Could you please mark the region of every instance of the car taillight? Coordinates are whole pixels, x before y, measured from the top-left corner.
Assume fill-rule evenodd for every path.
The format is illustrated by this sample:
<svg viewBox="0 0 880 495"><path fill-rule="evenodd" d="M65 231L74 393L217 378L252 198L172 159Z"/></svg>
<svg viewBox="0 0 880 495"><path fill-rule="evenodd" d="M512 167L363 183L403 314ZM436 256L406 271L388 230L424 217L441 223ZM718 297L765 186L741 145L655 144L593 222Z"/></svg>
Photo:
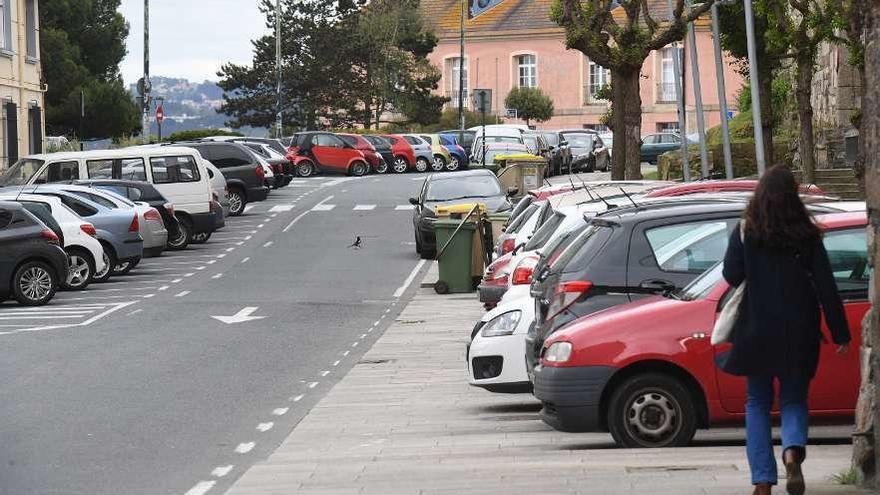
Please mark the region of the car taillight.
<svg viewBox="0 0 880 495"><path fill-rule="evenodd" d="M552 318L568 308L573 304L593 287L593 283L588 281L570 281L560 283L557 287L555 293L554 298L548 310L548 318Z"/></svg>
<svg viewBox="0 0 880 495"><path fill-rule="evenodd" d="M45 239L51 244L60 244L60 240L58 236L52 230L46 229L41 231L40 236Z"/></svg>
<svg viewBox="0 0 880 495"><path fill-rule="evenodd" d="M259 179L261 179L261 180L265 178L265 172L261 165L257 165L255 169L255 172Z"/></svg>
<svg viewBox="0 0 880 495"><path fill-rule="evenodd" d="M534 269L538 262L538 258L534 256L529 256L521 261L520 263L513 272L511 279L511 283L514 285L523 285L531 283Z"/></svg>
<svg viewBox="0 0 880 495"><path fill-rule="evenodd" d="M135 213L135 214L131 223L130 222L129 232L138 232L139 230L139 221L137 213Z"/></svg>
<svg viewBox="0 0 880 495"><path fill-rule="evenodd" d="M92 237L97 237L97 233L95 228L93 224L87 223L85 223L80 225L80 230L88 235Z"/></svg>
<svg viewBox="0 0 880 495"><path fill-rule="evenodd" d="M161 216L158 211L154 208L152 208L144 213L144 219L148 221L161 221Z"/></svg>
<svg viewBox="0 0 880 495"><path fill-rule="evenodd" d="M511 237L506 239L502 242L501 249L501 254L505 254L510 252L514 250L515 246L515 238Z"/></svg>

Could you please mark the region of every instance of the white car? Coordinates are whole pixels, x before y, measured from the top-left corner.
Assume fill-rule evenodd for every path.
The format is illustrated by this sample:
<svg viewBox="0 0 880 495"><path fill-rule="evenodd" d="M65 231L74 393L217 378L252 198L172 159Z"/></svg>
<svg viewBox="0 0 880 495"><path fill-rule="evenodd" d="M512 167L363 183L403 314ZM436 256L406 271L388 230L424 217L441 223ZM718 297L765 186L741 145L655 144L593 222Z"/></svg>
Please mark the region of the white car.
<svg viewBox="0 0 880 495"><path fill-rule="evenodd" d="M471 343L468 347L467 361L469 384L494 392L509 393L521 393L531 391L531 384L526 369L525 355L526 335L530 325L534 320L535 303L530 294L530 285L517 285L507 291L499 304L492 310L486 313L474 330Z"/></svg>
<svg viewBox="0 0 880 495"><path fill-rule="evenodd" d="M105 263L103 247L97 239L95 228L92 224L83 219L62 203L58 197L35 194L12 194L4 193L0 199L21 202L25 207L32 206L45 207L59 225L63 235L63 247L68 256L69 273L62 285L65 289L80 290L85 289L97 274L104 274L108 268Z"/></svg>

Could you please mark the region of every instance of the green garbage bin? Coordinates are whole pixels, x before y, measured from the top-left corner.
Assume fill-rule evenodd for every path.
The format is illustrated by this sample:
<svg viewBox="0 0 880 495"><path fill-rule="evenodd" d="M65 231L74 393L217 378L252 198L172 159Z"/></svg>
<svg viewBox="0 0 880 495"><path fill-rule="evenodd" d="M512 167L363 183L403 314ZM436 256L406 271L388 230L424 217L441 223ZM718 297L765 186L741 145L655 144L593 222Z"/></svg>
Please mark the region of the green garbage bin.
<svg viewBox="0 0 880 495"><path fill-rule="evenodd" d="M434 287L438 294L473 292L472 263L472 255L473 237L476 230L476 223L468 221L462 224L460 219L438 219L434 224L436 243L439 260L439 278Z"/></svg>

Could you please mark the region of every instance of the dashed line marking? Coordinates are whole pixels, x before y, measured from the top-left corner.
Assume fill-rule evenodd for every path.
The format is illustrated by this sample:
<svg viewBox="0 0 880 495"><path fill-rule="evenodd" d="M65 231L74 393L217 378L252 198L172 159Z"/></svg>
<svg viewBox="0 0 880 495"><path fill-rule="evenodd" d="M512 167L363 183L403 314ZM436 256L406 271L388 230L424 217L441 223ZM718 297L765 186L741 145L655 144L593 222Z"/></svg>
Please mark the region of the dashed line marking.
<svg viewBox="0 0 880 495"><path fill-rule="evenodd" d="M187 295L191 293L191 291L183 291L175 295L175 297L184 297Z"/></svg>
<svg viewBox="0 0 880 495"><path fill-rule="evenodd" d="M245 237L244 240L250 240L252 239L252 235L249 235Z"/></svg>
<svg viewBox="0 0 880 495"><path fill-rule="evenodd" d="M272 411L272 415L278 416L282 416L288 412L290 408L277 408Z"/></svg>
<svg viewBox="0 0 880 495"><path fill-rule="evenodd" d="M324 370L326 371L322 371L321 374L322 377L327 377L325 376L329 375L330 371Z"/></svg>
<svg viewBox="0 0 880 495"><path fill-rule="evenodd" d="M294 205L290 204L280 204L282 205L278 205L274 206L267 211L271 212L285 212L290 211L293 209Z"/></svg>
<svg viewBox="0 0 880 495"><path fill-rule="evenodd" d="M335 367L339 365L341 361L339 360L338 360L334 362L333 365Z"/></svg>
<svg viewBox="0 0 880 495"><path fill-rule="evenodd" d="M132 316L139 313L143 311L143 309L137 309L127 314L127 316Z"/></svg>
<svg viewBox="0 0 880 495"><path fill-rule="evenodd" d="M173 280L172 279L171 283L178 283L182 281L184 279L180 278L178 278Z"/></svg>
<svg viewBox="0 0 880 495"><path fill-rule="evenodd" d="M263 247L266 248L267 248L273 245L274 242L273 241L269 241L265 243L264 243Z"/></svg>
<svg viewBox="0 0 880 495"><path fill-rule="evenodd" d="M237 247L238 246L240 246L244 245L244 241L238 241L240 242L236 242Z"/></svg>
<svg viewBox="0 0 880 495"><path fill-rule="evenodd" d="M296 223L306 215L310 212L309 211L305 211L296 217L283 229L282 228L282 232L286 232L290 230Z"/></svg>
<svg viewBox="0 0 880 495"><path fill-rule="evenodd" d="M249 442L245 443L241 443L235 448L235 452L241 454L245 454L251 451L255 447L256 443L254 442Z"/></svg>
<svg viewBox="0 0 880 495"><path fill-rule="evenodd" d="M301 394L291 399L295 402L298 402L303 399L304 395L305 394Z"/></svg>
<svg viewBox="0 0 880 495"><path fill-rule="evenodd" d="M219 273L214 275L210 278L215 279L219 279L223 277L223 273Z"/></svg>
<svg viewBox="0 0 880 495"><path fill-rule="evenodd" d="M410 211L414 209L414 205L397 205L395 208L396 211Z"/></svg>
<svg viewBox="0 0 880 495"><path fill-rule="evenodd" d="M156 295L154 294L148 294L143 296L144 299L148 299L153 297Z"/></svg>
<svg viewBox="0 0 880 495"><path fill-rule="evenodd" d="M224 252L224 254L220 254L216 256L219 259L221 259L227 256L226 255Z"/></svg>
<svg viewBox="0 0 880 495"><path fill-rule="evenodd" d="M227 252L231 252L235 250L237 248L233 247L230 247L225 250Z"/></svg>
<svg viewBox="0 0 880 495"><path fill-rule="evenodd" d="M378 320L374 322L372 326L376 327L377 326L380 324L380 321Z"/></svg>
<svg viewBox="0 0 880 495"><path fill-rule="evenodd" d="M367 334L361 334L360 337L360 339L363 339L367 337Z"/></svg>
<svg viewBox="0 0 880 495"><path fill-rule="evenodd" d="M308 388L313 389L320 383L318 382L311 382L308 384Z"/></svg>
<svg viewBox="0 0 880 495"><path fill-rule="evenodd" d="M185 495L203 495L213 488L217 481L201 481L198 483L185 493Z"/></svg>
<svg viewBox="0 0 880 495"><path fill-rule="evenodd" d="M263 228L264 226L264 224L260 224L256 227L259 229L259 228Z"/></svg>
<svg viewBox="0 0 880 495"><path fill-rule="evenodd" d="M250 257L246 257L240 262L243 263L248 263L246 262L250 261Z"/></svg>
<svg viewBox="0 0 880 495"><path fill-rule="evenodd" d="M266 423L262 423L258 424L256 429L261 432L266 432L273 428L274 424L273 422L264 422Z"/></svg>
<svg viewBox="0 0 880 495"><path fill-rule="evenodd" d="M167 285L165 285L160 287L156 290L160 291L164 291L171 287Z"/></svg>
<svg viewBox="0 0 880 495"><path fill-rule="evenodd" d="M195 269L200 271L206 269L206 267L204 266L198 266L200 267L196 267Z"/></svg>
<svg viewBox="0 0 880 495"><path fill-rule="evenodd" d="M358 342L355 342L351 344L351 347L356 347L358 346Z"/></svg>
<svg viewBox="0 0 880 495"><path fill-rule="evenodd" d="M350 351L347 350L343 352L343 356L348 356L350 352Z"/></svg>
<svg viewBox="0 0 880 495"><path fill-rule="evenodd" d="M331 204L317 204L310 210L312 211L319 212L323 212L332 211L335 207L337 205Z"/></svg>
<svg viewBox="0 0 880 495"><path fill-rule="evenodd" d="M212 470L211 475L220 478L224 477L232 471L235 465L228 465L226 466L219 466Z"/></svg>
<svg viewBox="0 0 880 495"><path fill-rule="evenodd" d="M184 274L184 277L188 278L193 276L194 274L195 273L192 272Z"/></svg>
<svg viewBox="0 0 880 495"><path fill-rule="evenodd" d="M370 211L375 209L377 205L368 205L364 204L364 205L359 204L354 206L353 211Z"/></svg>

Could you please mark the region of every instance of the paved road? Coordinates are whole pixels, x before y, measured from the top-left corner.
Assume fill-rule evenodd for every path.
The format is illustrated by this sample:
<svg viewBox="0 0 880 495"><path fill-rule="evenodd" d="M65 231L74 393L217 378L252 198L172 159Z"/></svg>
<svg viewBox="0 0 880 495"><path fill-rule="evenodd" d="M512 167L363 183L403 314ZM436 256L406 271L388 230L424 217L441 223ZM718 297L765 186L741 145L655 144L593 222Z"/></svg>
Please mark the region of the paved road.
<svg viewBox="0 0 880 495"><path fill-rule="evenodd" d="M32 310L6 303L0 310L0 494L104 494L221 493L251 465L269 455L313 405L352 367L416 290L402 290L419 264L413 248L408 198L418 189L417 175L357 178L323 177L296 181L232 220L205 245L143 261L130 275L79 292L62 293L48 307ZM362 249L348 248L357 234L363 238ZM211 316L234 317L244 321L227 324Z"/></svg>

